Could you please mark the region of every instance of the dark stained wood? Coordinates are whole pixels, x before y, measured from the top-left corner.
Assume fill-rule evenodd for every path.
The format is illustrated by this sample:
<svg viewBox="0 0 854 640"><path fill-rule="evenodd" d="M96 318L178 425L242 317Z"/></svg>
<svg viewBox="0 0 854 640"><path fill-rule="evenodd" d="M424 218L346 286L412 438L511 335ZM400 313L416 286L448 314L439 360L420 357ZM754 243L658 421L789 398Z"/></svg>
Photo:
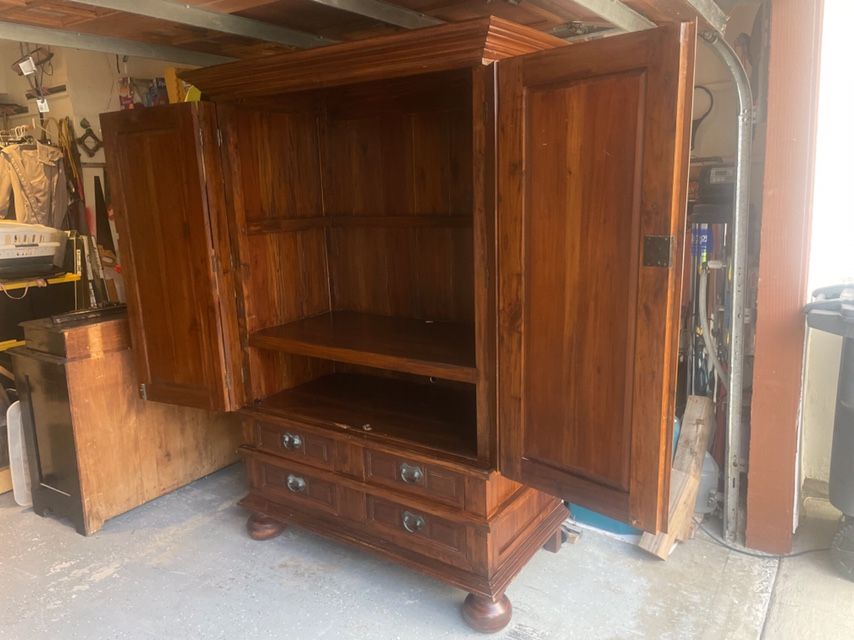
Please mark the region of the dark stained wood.
<svg viewBox="0 0 854 640"><path fill-rule="evenodd" d="M381 316L343 311L338 311L252 333L249 344L256 347L280 350L290 353L394 370L464 382L475 382L477 374L474 361L473 332L471 325Z"/></svg>
<svg viewBox="0 0 854 640"><path fill-rule="evenodd" d="M236 270L241 306L237 316L245 346L251 332L330 311L326 240L324 230L308 225L289 227L289 233L249 235L246 228L251 224L265 225L271 222L309 220L320 213L320 169L310 172L293 164L292 155L305 158L317 153L317 140L313 143L304 128L316 135L315 118L321 113L314 97L282 101L280 107L286 115L219 105L217 110L222 128L227 199L231 212L230 227L236 250ZM248 347L245 360L250 399L261 398L331 371L331 364L287 354Z"/></svg>
<svg viewBox="0 0 854 640"><path fill-rule="evenodd" d="M349 215L288 218L276 216L268 220L249 222L247 226L247 232L252 234L275 233L297 231L314 228L357 227L472 227L472 219L471 215L440 215L422 214L420 215Z"/></svg>
<svg viewBox="0 0 854 640"><path fill-rule="evenodd" d="M687 96L693 65L694 31L687 25L682 30L663 28L511 59L499 64L498 164L499 286L499 431L502 472L515 479L630 521L636 526L656 531L665 525L667 474L673 418L673 368L678 324L674 320L678 306L677 268L642 267L641 247L645 235L673 235L679 257L684 224Z"/></svg>
<svg viewBox="0 0 854 640"><path fill-rule="evenodd" d="M570 46L550 36L494 18L191 72L189 76L214 100L222 139L224 200L225 221L214 253L230 255L228 288L235 292L234 327L228 351L239 351L248 391L242 414L250 491L241 504L258 517L292 523L371 551L470 591L469 622L485 629L506 625L511 612L502 595L513 577L544 544L556 548L566 511L562 496L653 530L664 526L672 407L677 269L642 267L643 236L672 235L680 265L693 44L690 26ZM568 9L539 2L520 9L532 23L547 25ZM474 6L471 15L517 10Z"/></svg>
<svg viewBox="0 0 854 640"><path fill-rule="evenodd" d="M496 598L488 598L471 592L466 598L461 609L463 620L473 629L482 633L495 633L506 627L512 616L512 604L506 595L502 594Z"/></svg>
<svg viewBox="0 0 854 640"><path fill-rule="evenodd" d="M293 523L319 533L378 553L404 565L442 579L473 593L489 598L497 598L527 561L551 538L568 513L559 500L528 488L516 491L488 516L463 511L423 498L412 498L386 487L364 485L364 475L348 475L341 472L344 455L336 464L336 472L283 462L278 458L244 447L250 482L250 494L240 503L252 512L285 523ZM332 483L339 494L338 511L332 513L323 502L315 503L268 481L271 467L321 483ZM498 474L490 474L484 483L488 493L500 493L491 485L504 482ZM403 455L407 448L389 450L394 455ZM410 512L407 518L408 530L404 525L404 512ZM340 455L346 448L339 443L337 450ZM418 526L417 516L423 517L423 525ZM365 442L373 451L374 443Z"/></svg>
<svg viewBox="0 0 854 640"><path fill-rule="evenodd" d="M205 168L214 173L219 159L203 150L217 145L211 104L186 103L129 112L101 115L109 173L115 186L111 195L119 229L123 271L127 282L129 314L139 382L145 384L148 399L214 410L233 410L241 407L243 394L238 354L231 353L236 315L228 310L234 299L234 292L222 275L222 265L230 263L230 252L223 250L216 208L222 200L221 181L205 179Z"/></svg>
<svg viewBox="0 0 854 640"><path fill-rule="evenodd" d="M553 535L543 546L544 549L552 553L558 553L562 547L565 537L563 532L559 530L554 533Z"/></svg>
<svg viewBox="0 0 854 640"><path fill-rule="evenodd" d="M202 90L207 97L216 100L244 98L316 87L326 87L380 79L388 79L485 64L505 58L566 44L562 40L499 18L489 18L450 24L360 41L266 57L262 66L255 60L239 61L187 72L182 77Z"/></svg>
<svg viewBox="0 0 854 640"><path fill-rule="evenodd" d="M466 505L466 478L464 474L433 464L424 464L407 457L365 449L365 478L367 482L393 488L402 492L424 497L463 509Z"/></svg>
<svg viewBox="0 0 854 640"><path fill-rule="evenodd" d="M409 443L446 451L461 456L476 457L474 389L463 386L450 386L354 374L332 374L269 397L254 406L251 411L285 418L369 437L392 439L399 443Z"/></svg>
<svg viewBox="0 0 854 640"><path fill-rule="evenodd" d="M475 343L475 351L478 370L477 393L478 435L478 458L493 466L497 465L498 435L496 429L496 282L495 175L495 65L474 70L472 74L472 152L473 212L474 226L473 240Z"/></svg>

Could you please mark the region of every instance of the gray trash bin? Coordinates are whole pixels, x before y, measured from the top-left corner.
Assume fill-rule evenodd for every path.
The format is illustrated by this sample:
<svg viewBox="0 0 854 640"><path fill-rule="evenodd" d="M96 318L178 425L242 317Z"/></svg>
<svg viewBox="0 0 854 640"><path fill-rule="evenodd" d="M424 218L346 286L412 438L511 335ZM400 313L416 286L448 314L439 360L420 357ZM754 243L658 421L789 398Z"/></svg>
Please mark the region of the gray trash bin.
<svg viewBox="0 0 854 640"><path fill-rule="evenodd" d="M850 579L854 580L854 285L840 285L816 290L813 295L813 301L805 307L808 327L841 336L843 343L838 383L832 447L829 492L830 502L844 514L843 518L832 545L831 554L838 568Z"/></svg>

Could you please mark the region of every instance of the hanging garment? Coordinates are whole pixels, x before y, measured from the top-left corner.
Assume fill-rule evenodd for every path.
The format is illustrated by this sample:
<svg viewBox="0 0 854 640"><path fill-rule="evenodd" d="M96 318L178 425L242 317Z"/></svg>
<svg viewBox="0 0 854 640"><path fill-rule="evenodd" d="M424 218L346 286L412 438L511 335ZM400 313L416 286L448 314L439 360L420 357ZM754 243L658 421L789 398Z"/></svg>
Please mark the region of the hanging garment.
<svg viewBox="0 0 854 640"><path fill-rule="evenodd" d="M38 142L33 145L25 144L10 145L0 150L0 218L6 217L14 200L15 217L20 222L31 224L39 224L56 228L62 228L67 213L68 197L62 150Z"/></svg>

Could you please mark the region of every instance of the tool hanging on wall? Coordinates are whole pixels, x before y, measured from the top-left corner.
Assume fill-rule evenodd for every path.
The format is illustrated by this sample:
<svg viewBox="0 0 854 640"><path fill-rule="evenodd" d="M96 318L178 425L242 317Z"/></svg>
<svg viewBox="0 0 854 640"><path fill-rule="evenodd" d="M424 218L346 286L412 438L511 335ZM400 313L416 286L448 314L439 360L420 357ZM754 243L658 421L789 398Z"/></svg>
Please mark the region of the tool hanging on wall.
<svg viewBox="0 0 854 640"><path fill-rule="evenodd" d="M93 131L89 122L85 117L80 122L80 126L84 129L84 133L75 140L77 144L87 155L90 158L94 157L103 146L103 142Z"/></svg>

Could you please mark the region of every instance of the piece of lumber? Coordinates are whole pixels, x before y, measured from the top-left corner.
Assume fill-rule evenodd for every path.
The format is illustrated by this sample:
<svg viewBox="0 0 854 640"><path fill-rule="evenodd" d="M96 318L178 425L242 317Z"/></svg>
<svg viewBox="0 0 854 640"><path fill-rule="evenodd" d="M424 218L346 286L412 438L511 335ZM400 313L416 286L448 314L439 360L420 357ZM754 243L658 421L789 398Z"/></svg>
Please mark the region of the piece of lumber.
<svg viewBox="0 0 854 640"><path fill-rule="evenodd" d="M8 492L12 490L11 471L10 467L7 466L0 468L0 494Z"/></svg>
<svg viewBox="0 0 854 640"><path fill-rule="evenodd" d="M690 396L685 411L671 473L668 527L668 532L656 534L644 533L639 543L639 547L664 560L668 558L676 542L690 538L693 514L698 492L704 457L709 445L714 427L714 405L711 399L703 396Z"/></svg>

